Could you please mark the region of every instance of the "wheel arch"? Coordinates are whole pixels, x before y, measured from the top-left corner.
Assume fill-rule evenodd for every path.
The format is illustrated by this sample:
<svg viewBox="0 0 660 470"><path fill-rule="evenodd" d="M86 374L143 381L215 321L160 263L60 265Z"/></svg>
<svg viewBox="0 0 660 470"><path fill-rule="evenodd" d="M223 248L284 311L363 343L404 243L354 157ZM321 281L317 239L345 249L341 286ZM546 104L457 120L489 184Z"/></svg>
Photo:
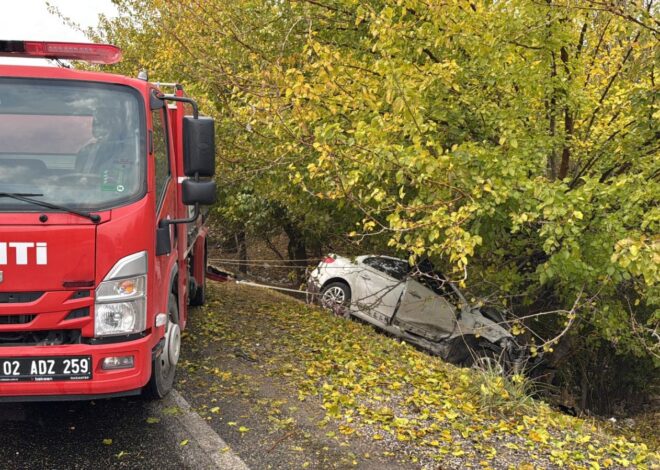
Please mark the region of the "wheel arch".
<svg viewBox="0 0 660 470"><path fill-rule="evenodd" d="M182 316L181 302L179 298L178 285L178 276L179 272L178 263L173 263L169 278L168 297L170 293L176 298L178 310L178 319L179 325L183 328L181 324L182 320L185 322L185 320Z"/></svg>

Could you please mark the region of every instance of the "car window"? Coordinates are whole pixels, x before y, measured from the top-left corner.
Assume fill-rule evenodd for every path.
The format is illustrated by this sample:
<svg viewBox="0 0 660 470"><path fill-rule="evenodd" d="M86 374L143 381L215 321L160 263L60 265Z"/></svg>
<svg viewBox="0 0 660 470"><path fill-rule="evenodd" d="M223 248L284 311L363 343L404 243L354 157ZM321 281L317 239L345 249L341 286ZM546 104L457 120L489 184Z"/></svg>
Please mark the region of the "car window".
<svg viewBox="0 0 660 470"><path fill-rule="evenodd" d="M421 283L439 295L447 298L454 302L458 301L457 295L453 290L447 279L440 272L430 272L428 273L415 273L417 274L412 276Z"/></svg>
<svg viewBox="0 0 660 470"><path fill-rule="evenodd" d="M410 270L408 263L402 260L379 257L372 257L364 259L363 263L398 280L404 281Z"/></svg>

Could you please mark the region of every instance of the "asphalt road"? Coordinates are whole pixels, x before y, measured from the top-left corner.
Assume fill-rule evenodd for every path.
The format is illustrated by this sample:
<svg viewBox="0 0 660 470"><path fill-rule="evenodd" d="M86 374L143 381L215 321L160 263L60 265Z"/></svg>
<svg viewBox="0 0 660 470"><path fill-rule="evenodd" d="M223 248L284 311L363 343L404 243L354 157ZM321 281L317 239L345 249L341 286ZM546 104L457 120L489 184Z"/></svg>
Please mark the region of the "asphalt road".
<svg viewBox="0 0 660 470"><path fill-rule="evenodd" d="M0 404L0 466L3 470L24 469L85 469L112 468L169 469L242 468L240 460L236 466L230 461L226 464L218 459L232 459L233 455L219 437L209 438L203 423L198 416L185 408L187 404L178 394L172 394L161 402L150 402L140 398L127 398L89 402Z"/></svg>

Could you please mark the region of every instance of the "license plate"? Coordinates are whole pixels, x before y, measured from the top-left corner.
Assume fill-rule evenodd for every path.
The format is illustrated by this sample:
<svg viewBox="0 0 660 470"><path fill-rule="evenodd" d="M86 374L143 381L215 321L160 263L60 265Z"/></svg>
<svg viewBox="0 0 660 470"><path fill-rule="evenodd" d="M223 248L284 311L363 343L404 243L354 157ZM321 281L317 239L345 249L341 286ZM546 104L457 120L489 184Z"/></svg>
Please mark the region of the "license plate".
<svg viewBox="0 0 660 470"><path fill-rule="evenodd" d="M40 382L82 380L90 380L92 377L92 363L91 356L76 356L74 357L30 357L8 358L0 358L0 382L12 382L29 381Z"/></svg>

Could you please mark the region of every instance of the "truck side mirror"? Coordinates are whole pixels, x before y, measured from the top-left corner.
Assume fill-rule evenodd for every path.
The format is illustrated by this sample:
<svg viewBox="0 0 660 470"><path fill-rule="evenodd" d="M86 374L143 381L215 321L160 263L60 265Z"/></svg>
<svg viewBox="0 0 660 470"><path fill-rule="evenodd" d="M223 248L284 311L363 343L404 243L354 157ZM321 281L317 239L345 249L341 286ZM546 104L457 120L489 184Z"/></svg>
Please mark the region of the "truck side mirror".
<svg viewBox="0 0 660 470"><path fill-rule="evenodd" d="M186 115L183 119L183 141L184 171L186 176L194 176L197 174L201 177L212 177L215 172L215 142L214 119L202 116L195 118Z"/></svg>
<svg viewBox="0 0 660 470"><path fill-rule="evenodd" d="M209 205L214 203L216 199L216 185L215 181L198 181L190 179L187 179L182 182L182 200L185 205L194 205L196 204Z"/></svg>

